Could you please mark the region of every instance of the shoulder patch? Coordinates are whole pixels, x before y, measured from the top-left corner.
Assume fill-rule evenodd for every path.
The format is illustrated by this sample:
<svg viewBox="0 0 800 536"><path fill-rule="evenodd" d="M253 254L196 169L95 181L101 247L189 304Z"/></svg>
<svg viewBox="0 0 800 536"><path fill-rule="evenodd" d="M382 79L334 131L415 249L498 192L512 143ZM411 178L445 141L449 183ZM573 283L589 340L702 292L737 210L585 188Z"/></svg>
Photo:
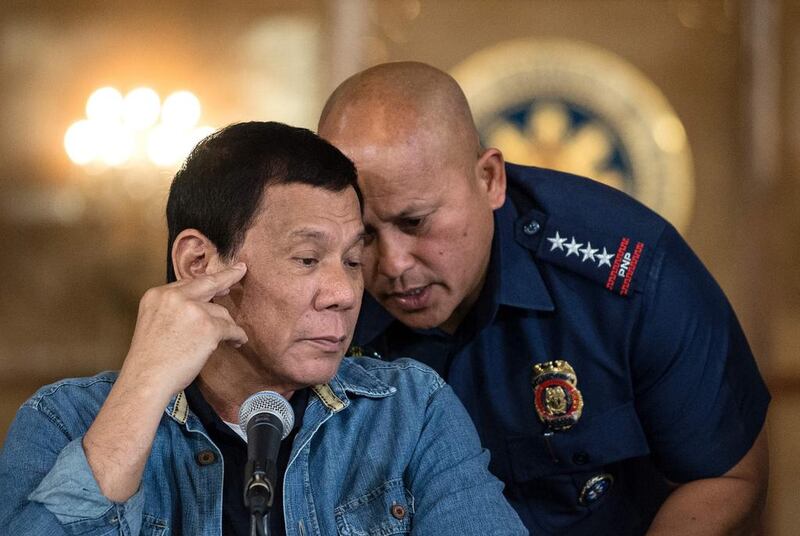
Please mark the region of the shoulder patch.
<svg viewBox="0 0 800 536"><path fill-rule="evenodd" d="M566 224L548 219L533 255L539 259L577 273L601 284L609 291L622 296L627 296L636 291L641 291L645 282L645 276L652 253L652 246L633 234L623 233L616 234L602 230L583 228Z"/></svg>

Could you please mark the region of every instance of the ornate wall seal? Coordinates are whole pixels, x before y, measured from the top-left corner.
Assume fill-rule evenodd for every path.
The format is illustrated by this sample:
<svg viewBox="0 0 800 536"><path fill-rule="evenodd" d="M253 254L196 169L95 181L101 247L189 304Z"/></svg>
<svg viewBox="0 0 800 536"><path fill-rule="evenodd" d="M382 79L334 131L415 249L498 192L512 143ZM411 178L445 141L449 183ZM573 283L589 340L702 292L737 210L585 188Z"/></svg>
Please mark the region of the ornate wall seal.
<svg viewBox="0 0 800 536"><path fill-rule="evenodd" d="M476 53L450 71L467 94L483 143L502 149L508 161L557 169L589 177L624 191L664 216L679 229L685 229L689 221L694 193L691 155L683 125L661 91L629 62L597 46L567 40L521 40L501 43Z"/></svg>

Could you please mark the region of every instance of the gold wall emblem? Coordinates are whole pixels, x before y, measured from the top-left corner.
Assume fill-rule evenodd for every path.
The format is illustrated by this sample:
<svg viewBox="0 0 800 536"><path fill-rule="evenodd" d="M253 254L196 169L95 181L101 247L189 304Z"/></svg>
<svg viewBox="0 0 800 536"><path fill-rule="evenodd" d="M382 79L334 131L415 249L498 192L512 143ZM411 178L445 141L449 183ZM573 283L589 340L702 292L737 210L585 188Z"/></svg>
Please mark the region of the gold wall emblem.
<svg viewBox="0 0 800 536"><path fill-rule="evenodd" d="M467 94L483 143L502 149L507 160L515 163L552 168L589 177L628 193L659 213L680 229L685 229L690 217L694 192L691 156L683 125L660 90L629 62L599 47L567 40L521 40L501 43L474 54L450 71Z"/></svg>

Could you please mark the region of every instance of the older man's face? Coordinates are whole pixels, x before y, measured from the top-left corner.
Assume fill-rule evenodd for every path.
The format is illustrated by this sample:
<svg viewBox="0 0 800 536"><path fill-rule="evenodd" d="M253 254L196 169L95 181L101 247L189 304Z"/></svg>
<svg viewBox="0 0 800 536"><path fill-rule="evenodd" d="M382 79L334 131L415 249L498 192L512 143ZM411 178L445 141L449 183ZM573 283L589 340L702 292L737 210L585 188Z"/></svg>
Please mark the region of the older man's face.
<svg viewBox="0 0 800 536"><path fill-rule="evenodd" d="M363 287L361 264L363 229L357 195L351 187L339 193L303 184L287 184L267 187L259 214L246 234L237 260L247 263L248 271L240 286L231 291L229 309L234 319L247 333L249 341L242 350L255 366L271 377L274 385L296 388L326 382L334 375L351 340L361 302Z"/></svg>

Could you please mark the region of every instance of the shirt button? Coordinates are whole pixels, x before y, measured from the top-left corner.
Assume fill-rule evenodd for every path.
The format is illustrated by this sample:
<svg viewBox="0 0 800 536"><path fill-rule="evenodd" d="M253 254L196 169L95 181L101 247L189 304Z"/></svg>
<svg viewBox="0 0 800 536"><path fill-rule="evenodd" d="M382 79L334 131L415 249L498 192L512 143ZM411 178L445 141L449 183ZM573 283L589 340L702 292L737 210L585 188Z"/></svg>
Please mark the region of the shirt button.
<svg viewBox="0 0 800 536"><path fill-rule="evenodd" d="M583 506L587 506L601 499L609 490L612 486L614 480L612 475L607 473L602 473L588 479L581 490L578 500L579 504Z"/></svg>
<svg viewBox="0 0 800 536"><path fill-rule="evenodd" d="M405 516L406 510L402 505L397 504L393 504L391 508L391 512L392 516L401 521Z"/></svg>
<svg viewBox="0 0 800 536"><path fill-rule="evenodd" d="M539 231L541 227L539 223L533 220L532 220L523 227L523 232L527 235L534 235Z"/></svg>
<svg viewBox="0 0 800 536"><path fill-rule="evenodd" d="M204 466L212 464L216 461L216 457L215 453L209 450L205 450L200 452L196 455L196 460L199 465Z"/></svg>
<svg viewBox="0 0 800 536"><path fill-rule="evenodd" d="M575 465L583 465L589 462L590 457L587 453L583 451L579 451L574 454L572 460Z"/></svg>

